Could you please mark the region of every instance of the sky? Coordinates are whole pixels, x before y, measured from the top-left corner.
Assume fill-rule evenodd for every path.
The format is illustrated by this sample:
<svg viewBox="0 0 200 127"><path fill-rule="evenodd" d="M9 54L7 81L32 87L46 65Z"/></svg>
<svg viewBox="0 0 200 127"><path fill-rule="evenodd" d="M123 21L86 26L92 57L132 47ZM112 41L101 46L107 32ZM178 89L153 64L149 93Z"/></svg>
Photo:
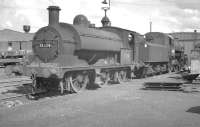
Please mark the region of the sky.
<svg viewBox="0 0 200 127"><path fill-rule="evenodd" d="M176 32L192 32L195 30L200 31L200 0L110 0L111 4L110 9L107 14L111 21L111 25L114 26L135 31L139 33L144 34L150 31L150 20L152 23L152 32L163 32L167 33ZM104 6L101 2L104 0L0 0L0 14L1 18L0 23L0 29L10 29L18 31L23 31L23 25L31 25L31 32L36 32L40 28L48 24L48 12L46 8L51 5L55 5L61 7L60 16L60 21L72 24L73 20L76 15L81 14L85 15L88 19L98 27L102 26L101 24L101 20L104 15L103 9L100 9Z"/></svg>

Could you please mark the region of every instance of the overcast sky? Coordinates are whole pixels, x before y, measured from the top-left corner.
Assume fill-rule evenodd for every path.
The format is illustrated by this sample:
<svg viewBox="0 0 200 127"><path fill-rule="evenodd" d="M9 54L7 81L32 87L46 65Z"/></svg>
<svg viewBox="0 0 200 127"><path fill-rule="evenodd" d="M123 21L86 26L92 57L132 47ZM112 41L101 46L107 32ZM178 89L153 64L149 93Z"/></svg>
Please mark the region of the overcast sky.
<svg viewBox="0 0 200 127"><path fill-rule="evenodd" d="M191 32L195 29L200 30L200 0L111 0L111 8L108 14L112 24L112 26L116 26L127 29L133 30L143 34L149 31L149 25L150 19L152 22L152 31L161 32L178 32L185 31ZM74 17L78 14L82 14L86 15L89 20L97 26L101 26L101 20L104 14L104 13L101 9L103 0L0 0L0 14L1 18L0 23L0 29L4 29L4 28L22 31L22 26L25 24L31 25L31 32L34 32L39 29L39 28L48 24L48 13L46 9L49 5L58 5L62 9L60 13L60 21L63 22L72 23Z"/></svg>

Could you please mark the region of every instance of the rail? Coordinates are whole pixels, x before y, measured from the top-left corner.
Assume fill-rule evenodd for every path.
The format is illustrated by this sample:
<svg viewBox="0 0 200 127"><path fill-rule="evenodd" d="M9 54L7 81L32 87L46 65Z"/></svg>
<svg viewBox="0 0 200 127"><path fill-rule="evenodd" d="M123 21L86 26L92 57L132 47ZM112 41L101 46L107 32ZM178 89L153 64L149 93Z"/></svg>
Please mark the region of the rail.
<svg viewBox="0 0 200 127"><path fill-rule="evenodd" d="M25 84L29 84L32 83L31 79L26 77L19 77L21 78L17 78L5 79L0 81L0 101L7 100L14 98L26 96L28 93L29 92L24 92L25 90ZM23 91L16 88L20 87L24 89L24 91Z"/></svg>

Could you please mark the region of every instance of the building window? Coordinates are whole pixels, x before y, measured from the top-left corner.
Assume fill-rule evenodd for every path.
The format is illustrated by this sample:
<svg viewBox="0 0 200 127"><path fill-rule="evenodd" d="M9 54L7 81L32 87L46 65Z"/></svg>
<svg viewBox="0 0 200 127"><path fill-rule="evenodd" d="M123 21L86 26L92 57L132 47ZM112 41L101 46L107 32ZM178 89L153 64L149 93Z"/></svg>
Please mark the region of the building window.
<svg viewBox="0 0 200 127"><path fill-rule="evenodd" d="M7 51L12 51L12 43L10 42L8 43L8 47Z"/></svg>

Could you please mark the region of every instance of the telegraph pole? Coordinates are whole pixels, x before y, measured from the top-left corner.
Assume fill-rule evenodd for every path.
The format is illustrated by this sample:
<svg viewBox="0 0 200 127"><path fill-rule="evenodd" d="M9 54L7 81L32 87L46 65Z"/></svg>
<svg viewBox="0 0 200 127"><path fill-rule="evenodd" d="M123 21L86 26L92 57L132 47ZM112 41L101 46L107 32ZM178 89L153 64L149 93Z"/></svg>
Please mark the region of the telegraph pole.
<svg viewBox="0 0 200 127"><path fill-rule="evenodd" d="M150 32L152 32L152 21L150 20L149 24L150 22Z"/></svg>

